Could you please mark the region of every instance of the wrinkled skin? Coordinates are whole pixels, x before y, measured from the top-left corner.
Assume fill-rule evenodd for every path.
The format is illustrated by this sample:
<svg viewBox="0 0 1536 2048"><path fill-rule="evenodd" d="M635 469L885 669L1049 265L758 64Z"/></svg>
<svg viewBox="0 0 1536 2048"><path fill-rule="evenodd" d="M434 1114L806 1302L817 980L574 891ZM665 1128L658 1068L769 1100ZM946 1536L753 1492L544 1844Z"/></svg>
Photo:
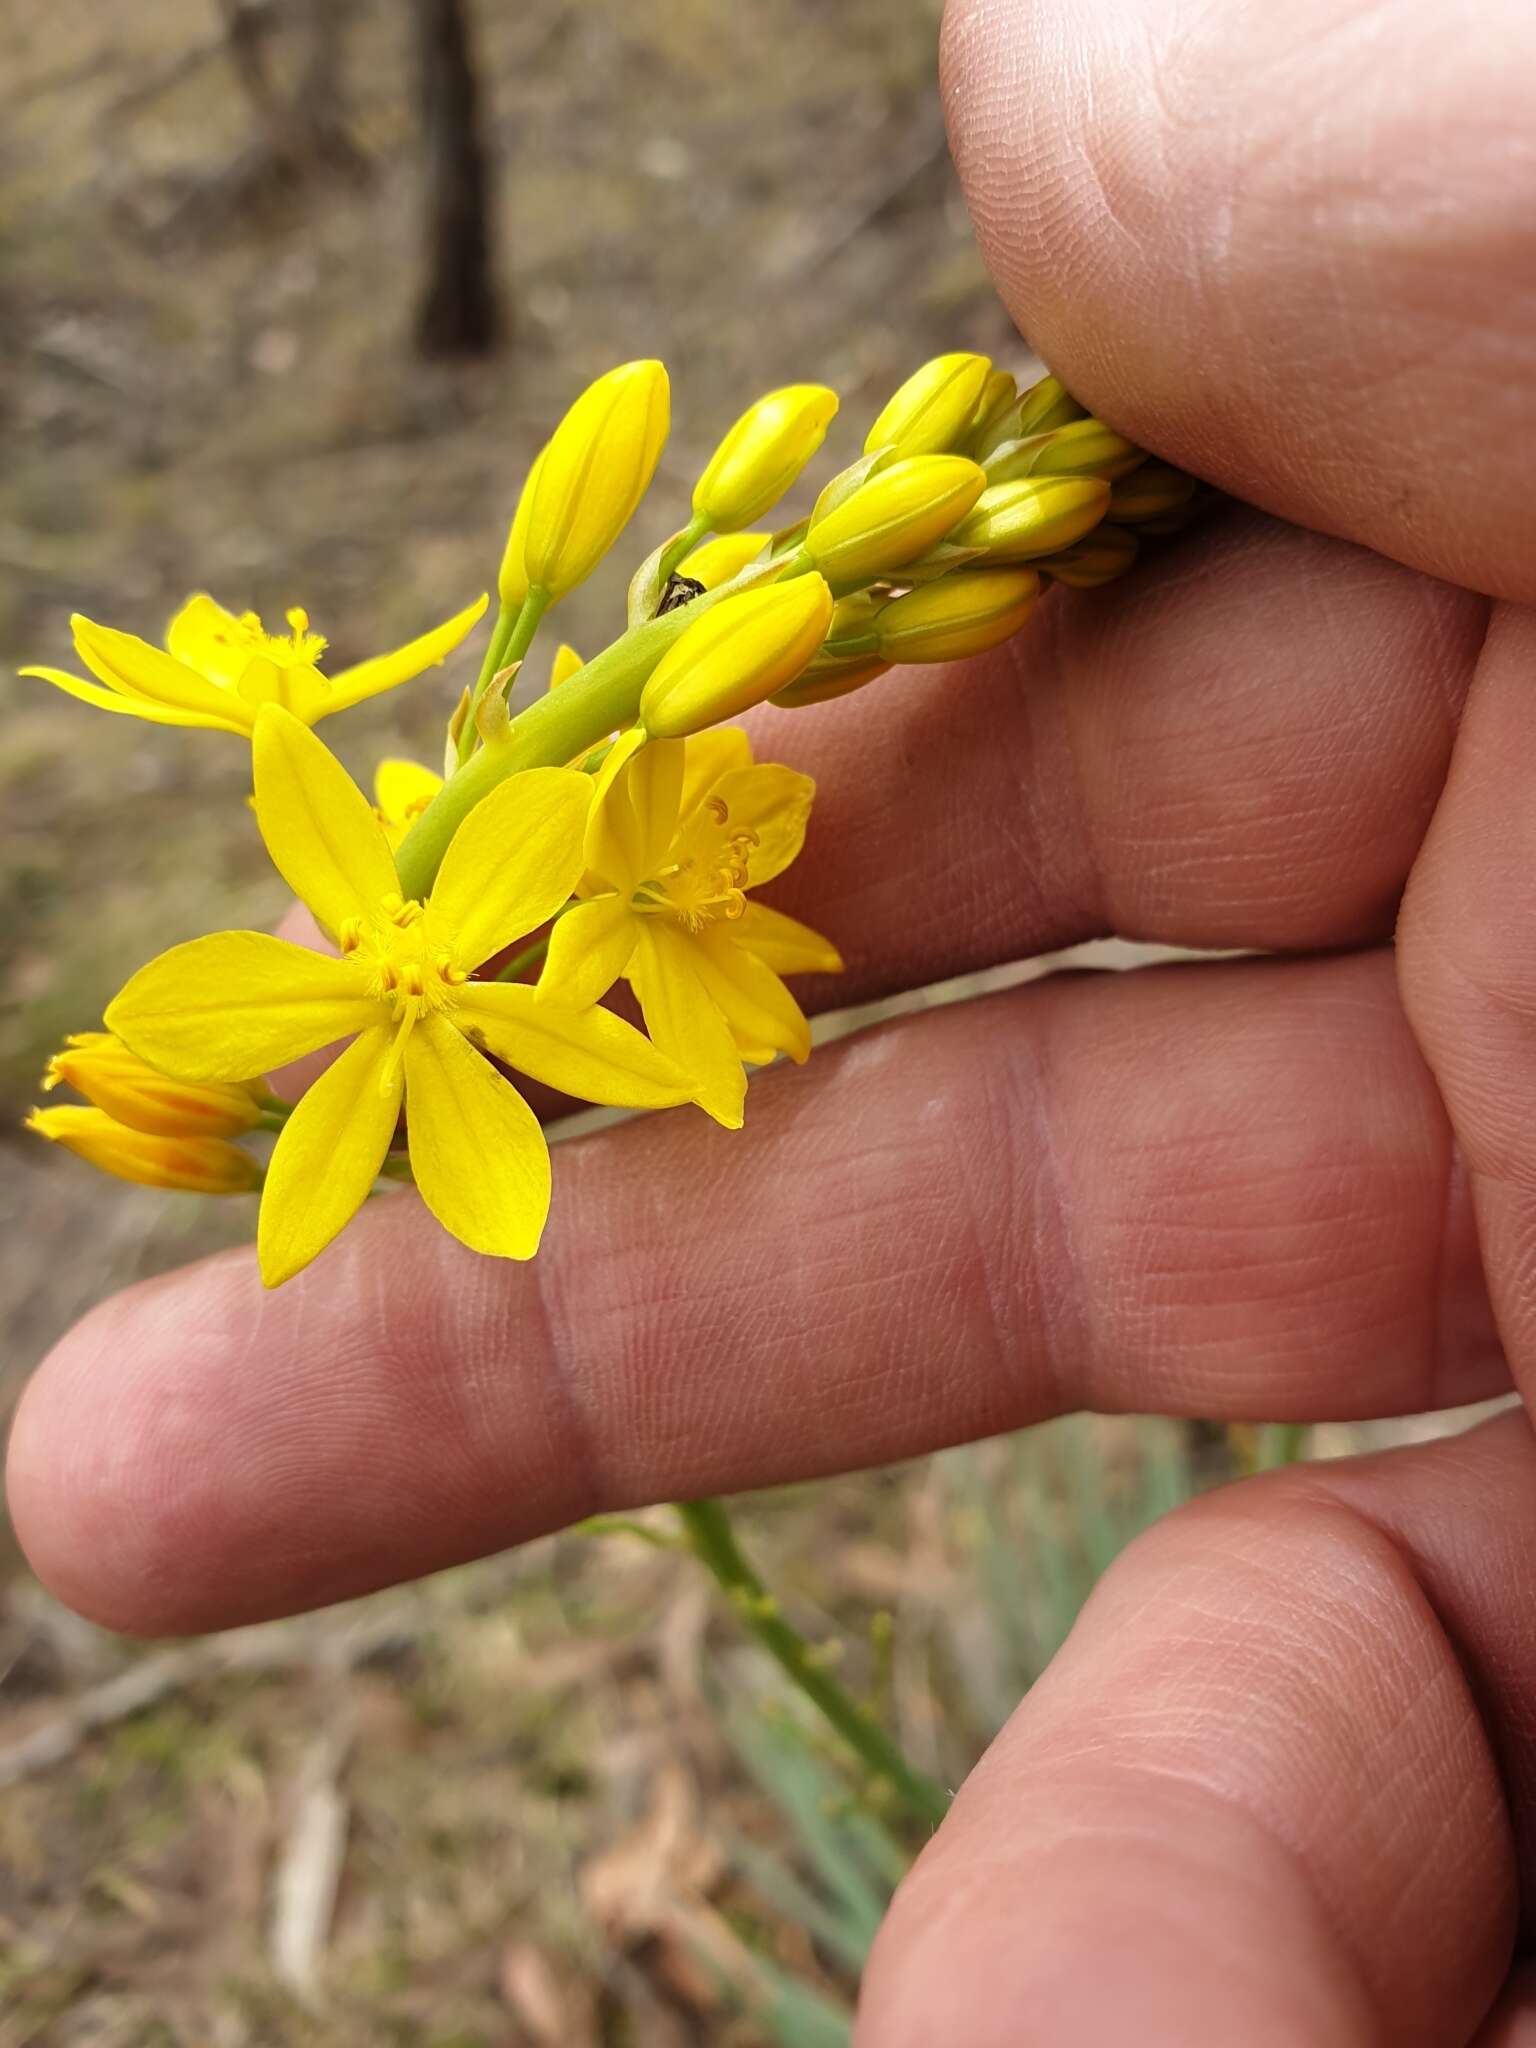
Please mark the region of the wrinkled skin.
<svg viewBox="0 0 1536 2048"><path fill-rule="evenodd" d="M673 1113L565 1149L546 1251L531 1269L475 1260L405 1198L375 1205L313 1270L268 1299L245 1252L139 1286L94 1312L53 1351L21 1404L9 1461L16 1526L43 1579L87 1614L128 1631L197 1631L336 1599L528 1537L595 1508L759 1485L910 1455L1078 1406L1269 1419L1373 1416L1536 1386L1536 563L1536 150L1536 13L1522 0L1465 10L1409 0L960 0L945 25L945 93L957 157L998 288L1049 365L1114 425L1248 501L1123 586L1049 602L1018 641L958 675L919 671L812 713L764 716L762 745L820 780L810 849L777 900L838 936L852 973L812 1001L871 995L1105 932L1279 957L1056 982L896 1023L757 1084L743 1136ZM1166 1519L1112 1569L1056 1663L982 1762L898 1898L868 1972L859 2048L1536 2045L1536 1981L1520 1962L1536 1914L1536 1446L1517 1412L1458 1440L1241 1484Z"/></svg>

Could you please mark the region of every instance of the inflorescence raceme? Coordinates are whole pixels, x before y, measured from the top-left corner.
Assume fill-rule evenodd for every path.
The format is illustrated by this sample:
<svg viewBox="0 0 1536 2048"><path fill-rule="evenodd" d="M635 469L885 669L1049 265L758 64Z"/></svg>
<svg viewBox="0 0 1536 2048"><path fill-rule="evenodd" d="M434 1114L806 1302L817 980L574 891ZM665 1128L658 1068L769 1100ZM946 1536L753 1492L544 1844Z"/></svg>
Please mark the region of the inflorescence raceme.
<svg viewBox="0 0 1536 2048"><path fill-rule="evenodd" d="M370 802L312 729L319 720L444 662L480 621L486 597L399 649L327 676L324 640L296 608L279 634L198 594L171 619L163 648L76 616L74 646L87 677L48 667L24 670L109 713L239 734L251 747L257 823L274 864L331 942L323 953L257 932L222 933L175 947L140 970L106 1009L106 1031L77 1034L51 1062L43 1086L69 1085L85 1103L34 1110L28 1126L119 1178L202 1193L262 1192L257 1241L264 1280L277 1286L325 1249L380 1181L410 1179L444 1227L480 1253L526 1259L536 1251L550 1203L550 1158L537 1120L505 1069L588 1102L647 1109L692 1102L729 1129L742 1124L748 1068L810 1052L807 1021L783 976L839 969L834 943L755 898L801 851L815 787L791 767L756 762L746 733L728 722L762 701L801 707L872 685L894 663L944 662L998 645L1025 621L1048 581L1089 588L1124 572L1144 539L1185 523L1200 489L1085 413L1051 376L1024 390L982 356L952 353L923 365L881 410L857 459L827 483L807 515L771 531L762 525L820 447L839 402L824 386L792 385L758 400L727 433L697 481L688 522L637 567L625 631L588 662L561 644L538 697L514 717L508 696L543 617L613 549L649 486L669 428L669 384L660 362L629 362L579 396L534 462L514 515L497 578L498 609L479 673L449 718L442 773L407 759L380 762ZM344 1049L294 1104L263 1077L337 1042ZM644 1031L603 1005L627 981Z"/></svg>

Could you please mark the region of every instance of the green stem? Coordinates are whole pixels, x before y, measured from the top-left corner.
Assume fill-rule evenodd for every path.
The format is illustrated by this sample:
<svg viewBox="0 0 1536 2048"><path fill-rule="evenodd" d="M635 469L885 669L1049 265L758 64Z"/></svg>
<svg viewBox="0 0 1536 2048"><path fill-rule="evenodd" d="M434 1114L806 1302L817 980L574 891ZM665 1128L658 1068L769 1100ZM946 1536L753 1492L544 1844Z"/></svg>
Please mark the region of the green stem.
<svg viewBox="0 0 1536 2048"><path fill-rule="evenodd" d="M521 608L514 613L502 608L472 696L470 710L458 739L458 755L461 765L469 759L475 748L478 736L474 713L499 674L510 665L522 661L551 602L549 594L538 586L530 589Z"/></svg>
<svg viewBox="0 0 1536 2048"><path fill-rule="evenodd" d="M508 960L498 972L496 977L497 981L508 982L517 981L528 968L541 962L548 951L549 941L547 936L535 941Z"/></svg>
<svg viewBox="0 0 1536 2048"><path fill-rule="evenodd" d="M740 1549L723 1505L715 1499L677 1504L688 1546L721 1585L745 1626L847 1742L873 1775L891 1787L915 1816L935 1826L944 1818L950 1801L941 1787L913 1768L883 1728L826 1670L815 1649L787 1620Z"/></svg>
<svg viewBox="0 0 1536 2048"><path fill-rule="evenodd" d="M681 532L668 544L661 557L658 569L658 579L663 590L680 563L709 532L709 522L704 516L695 513Z"/></svg>
<svg viewBox="0 0 1536 2048"><path fill-rule="evenodd" d="M401 890L408 899L425 900L454 831L471 809L508 775L537 766L561 766L576 759L612 733L634 724L643 687L665 652L704 611L728 595L783 576L785 564L750 565L735 578L660 617L629 630L554 690L544 693L514 718L504 739L473 754L444 785L412 827L396 854Z"/></svg>

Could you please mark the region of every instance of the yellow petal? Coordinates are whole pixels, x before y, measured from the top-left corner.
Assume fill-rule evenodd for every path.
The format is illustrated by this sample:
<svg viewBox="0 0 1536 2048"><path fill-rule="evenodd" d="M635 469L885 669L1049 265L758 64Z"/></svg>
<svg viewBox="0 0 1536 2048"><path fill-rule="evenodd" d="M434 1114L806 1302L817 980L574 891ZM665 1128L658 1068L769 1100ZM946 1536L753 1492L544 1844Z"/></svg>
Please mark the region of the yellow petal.
<svg viewBox="0 0 1536 2048"><path fill-rule="evenodd" d="M424 808L443 786L443 778L423 765L404 757L388 757L379 763L374 776L374 792L376 807L390 824L400 824Z"/></svg>
<svg viewBox="0 0 1536 2048"><path fill-rule="evenodd" d="M237 695L256 713L265 704L274 704L289 711L307 726L333 707L329 702L327 681L313 664L282 662L263 654L254 654L247 662L237 686Z"/></svg>
<svg viewBox="0 0 1536 2048"><path fill-rule="evenodd" d="M652 740L637 752L627 768L627 792L638 830L636 848L638 874L643 878L652 875L665 857L677 829L684 772L685 745L681 740Z"/></svg>
<svg viewBox="0 0 1536 2048"><path fill-rule="evenodd" d="M683 786L679 806L681 818L687 819L722 774L753 766L752 746L748 734L741 727L721 726L689 737L685 743Z"/></svg>
<svg viewBox="0 0 1536 2048"><path fill-rule="evenodd" d="M633 727L620 734L611 746L592 785L591 802L585 833L584 867L627 895L642 878L640 863L642 836L628 793L627 767L647 738L642 728Z"/></svg>
<svg viewBox="0 0 1536 2048"><path fill-rule="evenodd" d="M333 939L347 918L374 913L383 899L398 892L398 879L389 845L372 807L322 741L290 712L271 704L260 712L252 744L256 818L271 857L282 876Z"/></svg>
<svg viewBox="0 0 1536 2048"><path fill-rule="evenodd" d="M220 1138L152 1135L123 1126L97 1107L62 1106L32 1111L25 1126L116 1178L157 1188L206 1194L247 1193L261 1183L261 1167L251 1155Z"/></svg>
<svg viewBox="0 0 1536 2048"><path fill-rule="evenodd" d="M192 595L167 624L164 644L175 659L218 685L232 689L238 684L252 653L251 637L233 614L204 592Z"/></svg>
<svg viewBox="0 0 1536 2048"><path fill-rule="evenodd" d="M137 971L106 1011L106 1024L133 1052L163 1072L180 1079L231 1082L251 1079L379 1022L382 1006L367 994L359 972L344 962L259 932L227 932L196 939L169 950Z"/></svg>
<svg viewBox="0 0 1536 2048"><path fill-rule="evenodd" d="M583 840L592 788L591 779L576 770L541 767L508 776L471 810L450 841L432 890L428 914L435 942L450 951L457 965L471 971L508 944L540 925L569 899L583 868Z"/></svg>
<svg viewBox="0 0 1536 2048"><path fill-rule="evenodd" d="M564 913L553 926L546 962L538 982L538 996L564 1007L582 1009L599 1002L626 969L638 938L638 921L627 898L616 893L593 898Z"/></svg>
<svg viewBox="0 0 1536 2048"><path fill-rule="evenodd" d="M630 978L653 1043L694 1079L694 1100L717 1121L729 1128L741 1128L747 1081L728 1022L696 973L691 939L658 920L647 920L631 966Z"/></svg>
<svg viewBox="0 0 1536 2048"><path fill-rule="evenodd" d="M811 1051L810 1028L797 1002L777 974L757 956L736 943L727 926L717 923L692 936L695 968L706 991L722 1011L739 1041L755 1047L774 1046L802 1064Z"/></svg>
<svg viewBox="0 0 1536 2048"><path fill-rule="evenodd" d="M759 887L786 869L801 851L816 786L812 778L778 764L762 764L719 777L708 793L715 810L698 809L682 830L673 849L675 858L697 859L702 867L717 864L732 837L749 831L757 841L746 852L748 887ZM717 815L720 804L726 809L724 820Z"/></svg>
<svg viewBox="0 0 1536 2048"><path fill-rule="evenodd" d="M728 581L760 556L771 541L772 535L761 532L721 534L695 549L678 564L677 573L703 584L706 590L711 590Z"/></svg>
<svg viewBox="0 0 1536 2048"><path fill-rule="evenodd" d="M346 669L329 679L319 717L345 708L403 682L440 663L464 640L486 610L489 595L482 594L476 601L443 624L396 649Z"/></svg>
<svg viewBox="0 0 1536 2048"><path fill-rule="evenodd" d="M517 1092L442 1014L424 1018L407 1040L405 1060L409 1146L412 1169L424 1202L448 1231L472 1249L495 1256L526 1259L536 1252L550 1203L549 1153L536 1118Z"/></svg>
<svg viewBox="0 0 1536 2048"><path fill-rule="evenodd" d="M32 666L18 671L21 676L42 678L68 694L105 711L132 716L149 722L188 728L217 729L244 734L245 728L228 718L180 711L152 703L142 697L127 694L116 688L88 682L52 667Z"/></svg>
<svg viewBox="0 0 1536 2048"><path fill-rule="evenodd" d="M759 903L749 903L742 917L729 926L732 938L778 974L841 971L844 962L832 943L809 927L784 914Z"/></svg>
<svg viewBox="0 0 1536 2048"><path fill-rule="evenodd" d="M691 1100L695 1084L689 1075L629 1024L604 1008L577 1011L539 998L534 989L514 984L468 984L452 1020L475 1042L514 1069L580 1100L620 1107L648 1108L663 1107Z"/></svg>
<svg viewBox="0 0 1536 2048"><path fill-rule="evenodd" d="M119 1123L150 1135L169 1137L236 1137L260 1123L262 1112L255 1090L247 1085L181 1081L170 1078L137 1057L109 1033L76 1035L49 1062L43 1086L50 1090L63 1081Z"/></svg>
<svg viewBox="0 0 1536 2048"><path fill-rule="evenodd" d="M387 1021L365 1031L306 1091L280 1134L270 1161L260 1211L257 1245L263 1282L272 1289L301 1270L336 1237L366 1199L385 1157L397 1125L402 1091L400 1064L391 1059L395 1031Z"/></svg>
<svg viewBox="0 0 1536 2048"><path fill-rule="evenodd" d="M159 706L190 713L249 729L251 714L236 695L203 678L165 652L132 635L96 624L77 614L71 620L77 651L93 675L104 683Z"/></svg>
<svg viewBox="0 0 1536 2048"><path fill-rule="evenodd" d="M584 665L582 656L572 645L562 642L556 649L552 662L548 685L549 689L556 689L573 675Z"/></svg>

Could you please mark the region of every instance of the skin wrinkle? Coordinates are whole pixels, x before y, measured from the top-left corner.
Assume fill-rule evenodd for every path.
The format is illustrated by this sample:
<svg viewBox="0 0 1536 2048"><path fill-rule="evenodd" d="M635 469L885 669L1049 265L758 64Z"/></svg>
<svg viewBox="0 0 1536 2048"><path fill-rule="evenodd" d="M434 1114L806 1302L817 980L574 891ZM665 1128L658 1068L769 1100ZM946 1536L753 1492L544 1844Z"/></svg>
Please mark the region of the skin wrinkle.
<svg viewBox="0 0 1536 2048"><path fill-rule="evenodd" d="M896 1902L893 1933L882 1934L869 1980L873 2023L860 2041L943 2048L1009 2039L975 2023L1010 2003L995 1948L989 2006L937 2007L919 1985L969 1982L968 1921L996 1922L999 1901L1029 1895L1048 1911L1068 1877L1037 1845L1042 1797L1052 1825L1092 1810L1074 1750L1108 1792L1111 1831L1096 1859L1107 1878L1130 1852L1145 1896L1185 1898L1195 1915L1213 1907L1218 1940L1232 1883L1264 1860L1224 1839L1212 1874L1184 1871L1179 1844L1209 1839L1197 1816L1170 1825L1159 1801L1169 1783L1190 1787L1269 1835L1292 1875L1285 1891L1312 1899L1327 1940L1341 1940L1369 2005L1339 2041L1441 2044L1445 2019L1464 1996L1480 2011L1496 1982L1497 1931L1478 1962L1461 1960L1444 1922L1445 1865L1477 1848L1454 1893L1465 1925L1484 1878L1503 1867L1507 1915L1509 1844L1490 1735L1420 1568L1401 1542L1348 1495L1410 1452L1276 1477L1208 1497L1142 1535L1093 1594L1063 1659L1036 1687ZM1330 1826L1325 1807L1352 1799L1353 1754L1383 1759L1374 1806L1373 1830L1359 1845ZM1251 1658L1255 1650L1318 1696L1322 1712L1275 1698L1262 1720L1250 1709L1274 1690ZM1127 2011L1153 2015L1145 1949L1121 1978ZM1403 1755L1405 1745L1461 1789L1437 1809ZM1287 1758L1323 1769L1331 1787L1321 1804L1288 1774ZM1383 1911L1356 1890L1368 1842ZM1190 1657L1189 1602L1210 1588L1212 1622L1197 1623ZM1200 1982L1215 1983L1209 1919L1202 1921ZM988 1829L1001 1805L1027 1818L1023 1834ZM1087 1928L1066 1937L1066 1955L1080 1964L1092 1945ZM1336 1759L1314 1746L1331 1726L1348 1744ZM1273 1923L1281 1900L1263 1867L1264 1917ZM1096 1694L1094 1718L1084 1723L1076 1700L1086 1678ZM1402 1846L1409 1815L1428 1812L1428 1831ZM1293 1940L1286 1951L1314 1976L1317 1961ZM1422 1882L1390 1881L1393 1856ZM1318 1621L1326 1623L1343 1666L1336 1673ZM1436 1727L1436 1709L1460 1702L1463 1712ZM1239 1946L1261 1971L1267 1947ZM1055 2012L1037 1972L1030 1994ZM1104 1660L1120 1666L1117 1684L1103 1683ZM1352 1697L1346 1687L1357 1672L1369 1689ZM1156 2024L1135 2038L1175 2039ZM1146 1892L1148 1860L1158 1870L1155 1893ZM1154 1693L1137 1677L1152 1659ZM1231 1764L1246 1756L1248 1777L1232 1777ZM1319 2037L1281 2031L1276 2041ZM1156 1701L1173 1720L1165 1735Z"/></svg>

